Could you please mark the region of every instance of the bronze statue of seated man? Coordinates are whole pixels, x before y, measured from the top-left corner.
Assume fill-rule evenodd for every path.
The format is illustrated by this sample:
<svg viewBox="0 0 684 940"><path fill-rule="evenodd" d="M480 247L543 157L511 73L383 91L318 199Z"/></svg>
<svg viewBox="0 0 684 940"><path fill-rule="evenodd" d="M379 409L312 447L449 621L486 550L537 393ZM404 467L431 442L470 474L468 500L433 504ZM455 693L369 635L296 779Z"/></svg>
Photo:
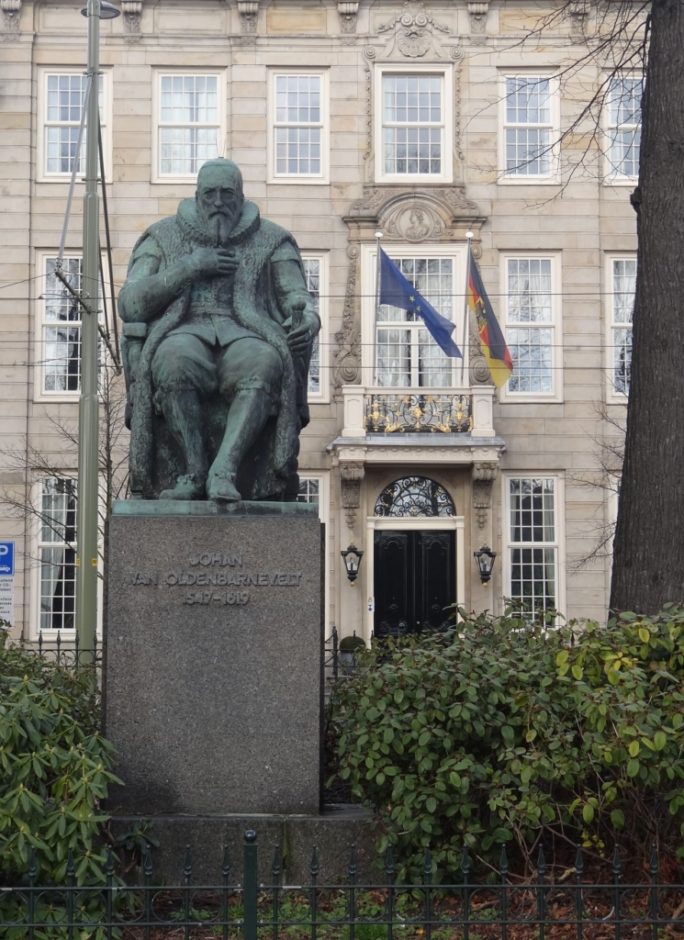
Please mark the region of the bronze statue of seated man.
<svg viewBox="0 0 684 940"><path fill-rule="evenodd" d="M321 325L306 283L298 246L288 231L261 217L255 204L244 199L241 172L234 162L220 158L204 164L199 171L195 198L181 201L176 215L150 226L134 247L125 283L119 297L119 313L124 322L124 361L128 388L131 437L131 486L133 495L181 500L287 499L296 495L298 434L308 420L306 396L307 376L313 341ZM160 448L158 426L161 417L174 446Z"/></svg>

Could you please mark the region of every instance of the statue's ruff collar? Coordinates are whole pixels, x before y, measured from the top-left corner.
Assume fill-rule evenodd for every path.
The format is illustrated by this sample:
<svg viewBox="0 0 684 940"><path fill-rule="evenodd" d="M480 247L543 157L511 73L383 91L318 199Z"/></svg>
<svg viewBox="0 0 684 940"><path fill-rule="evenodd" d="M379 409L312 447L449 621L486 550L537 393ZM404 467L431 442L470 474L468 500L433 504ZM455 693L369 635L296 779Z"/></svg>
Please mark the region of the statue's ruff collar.
<svg viewBox="0 0 684 940"><path fill-rule="evenodd" d="M181 201L177 214L177 219L182 231L195 242L204 246L217 247L215 237L206 231L198 217L195 199L188 198ZM258 228L260 219L258 207L253 202L245 201L239 219L228 237L222 242L222 246L227 246L239 242Z"/></svg>

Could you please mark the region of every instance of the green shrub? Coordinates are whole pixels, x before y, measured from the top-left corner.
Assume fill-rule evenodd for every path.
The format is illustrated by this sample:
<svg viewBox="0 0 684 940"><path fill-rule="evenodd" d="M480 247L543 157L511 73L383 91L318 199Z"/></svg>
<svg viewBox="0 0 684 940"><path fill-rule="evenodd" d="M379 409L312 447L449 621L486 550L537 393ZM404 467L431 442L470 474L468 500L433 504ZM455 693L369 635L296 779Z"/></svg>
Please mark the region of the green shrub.
<svg viewBox="0 0 684 940"><path fill-rule="evenodd" d="M684 796L681 791L684 778L684 611L673 606L651 620L627 614L607 625L531 626L510 610L501 618L467 616L450 632L375 647L350 679L338 684L331 704L340 777L351 784L353 794L373 807L382 826L381 850L394 843L405 874L418 875L424 849L431 847L438 877L457 877L464 845L495 866L503 844L515 849L523 863L532 866L541 837L551 863L562 845L578 840L599 853L618 835L636 851L649 852L654 837L667 849L683 855Z"/></svg>
<svg viewBox="0 0 684 940"><path fill-rule="evenodd" d="M75 671L48 661L27 650L7 645L4 631L0 630L0 884L17 885L27 881L31 868L37 884L61 884L65 878L70 853L73 859L76 885L97 885L105 882L105 858L100 839L101 825L108 818L98 809L110 783L116 779L112 772L112 748L99 732L99 699L94 672L82 669ZM9 922L17 913L8 902L0 902L0 916ZM51 939L61 935L52 928Z"/></svg>

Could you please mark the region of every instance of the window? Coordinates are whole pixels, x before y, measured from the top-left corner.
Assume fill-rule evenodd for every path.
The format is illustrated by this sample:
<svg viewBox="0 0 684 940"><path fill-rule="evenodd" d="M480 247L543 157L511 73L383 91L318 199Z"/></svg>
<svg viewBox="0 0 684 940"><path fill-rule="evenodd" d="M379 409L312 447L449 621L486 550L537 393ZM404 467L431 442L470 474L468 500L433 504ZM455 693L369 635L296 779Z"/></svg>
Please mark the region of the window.
<svg viewBox="0 0 684 940"><path fill-rule="evenodd" d="M321 329L314 341L309 370L308 393L310 399L324 399L327 395L327 346L325 341L326 333L326 293L323 287L326 269L324 256L315 256L306 254L302 257L307 287L314 301L314 306L321 320Z"/></svg>
<svg viewBox="0 0 684 940"><path fill-rule="evenodd" d="M377 310L375 344L375 372L377 385L392 387L438 387L452 384L452 360L444 354L416 314L388 305L380 305ZM453 320L455 282L453 257L414 256L393 259L407 278L443 317Z"/></svg>
<svg viewBox="0 0 684 940"><path fill-rule="evenodd" d="M554 288L554 275L555 259L550 257L505 257L504 262L504 277L506 338L515 366L506 388L506 396L518 396L549 397L558 393L556 378L558 374L556 340L557 329L556 298Z"/></svg>
<svg viewBox="0 0 684 940"><path fill-rule="evenodd" d="M643 81L641 77L633 76L613 76L609 83L607 98L606 130L608 139L607 154L607 175L608 179L632 181L638 176L641 127L641 98L643 91Z"/></svg>
<svg viewBox="0 0 684 940"><path fill-rule="evenodd" d="M57 257L45 257L43 261L44 287L42 293L42 316L39 360L42 367L41 391L48 395L80 392L81 307L77 299L56 276ZM82 259L78 257L65 257L62 262L62 273L75 292L81 291Z"/></svg>
<svg viewBox="0 0 684 940"><path fill-rule="evenodd" d="M558 124L557 80L551 76L522 74L505 75L502 99L503 122L502 151L503 180L538 181L555 181L557 166Z"/></svg>
<svg viewBox="0 0 684 940"><path fill-rule="evenodd" d="M285 72L272 74L272 108L273 120L270 164L274 181L289 180L323 182L327 174L327 100L326 76L322 73Z"/></svg>
<svg viewBox="0 0 684 940"><path fill-rule="evenodd" d="M39 592L40 606L38 624L40 630L73 630L75 613L76 557L75 535L76 531L76 485L74 479L51 477L40 481L40 523L38 547L39 565Z"/></svg>
<svg viewBox="0 0 684 940"><path fill-rule="evenodd" d="M512 599L521 603L532 621L546 610L559 609L559 542L557 510L558 480L553 477L522 477L507 479L508 541L508 566L509 594Z"/></svg>
<svg viewBox="0 0 684 940"><path fill-rule="evenodd" d="M158 100L157 157L159 178L195 177L201 165L206 161L219 155L223 138L222 111L219 93L221 82L218 74L163 73L158 76Z"/></svg>
<svg viewBox="0 0 684 940"><path fill-rule="evenodd" d="M414 180L419 177L437 182L451 181L450 155L452 151L452 100L450 72L425 70L413 71L384 69L378 74L376 97L376 174L379 180Z"/></svg>
<svg viewBox="0 0 684 940"><path fill-rule="evenodd" d="M81 123L84 113L87 76L79 72L50 71L43 74L42 122L43 131L41 140L42 156L40 163L44 179L64 179L70 177L76 164L77 173L82 174L84 169L86 131L84 131L79 154L78 143ZM99 105L105 163L109 164L109 132L111 109L109 94L109 75L102 73L98 84L99 94Z"/></svg>
<svg viewBox="0 0 684 940"><path fill-rule="evenodd" d="M632 327L637 261L635 257L609 258L610 296L610 341L609 341L611 389L617 396L627 396L629 389L632 349Z"/></svg>
<svg viewBox="0 0 684 940"><path fill-rule="evenodd" d="M297 498L297 502L319 505L320 487L320 480L316 478L300 478L299 487L299 492Z"/></svg>

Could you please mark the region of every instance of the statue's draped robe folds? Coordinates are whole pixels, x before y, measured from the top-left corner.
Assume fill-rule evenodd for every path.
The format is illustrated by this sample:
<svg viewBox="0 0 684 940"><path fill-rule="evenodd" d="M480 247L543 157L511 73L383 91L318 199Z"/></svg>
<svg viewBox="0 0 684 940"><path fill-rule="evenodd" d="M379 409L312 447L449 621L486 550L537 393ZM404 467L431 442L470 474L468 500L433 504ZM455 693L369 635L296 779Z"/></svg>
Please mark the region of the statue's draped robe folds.
<svg viewBox="0 0 684 940"><path fill-rule="evenodd" d="M131 489L134 496L157 497L161 488L155 428L161 419L152 376L152 361L163 340L173 333L192 333L206 340L206 331L215 325L218 345L224 345L220 334L226 332L229 343L234 336L260 338L277 351L282 363L282 380L274 416L259 437L242 492L243 499L292 498L296 475L299 430L307 423L306 386L310 353L293 356L289 348L277 280L272 269L280 262L296 262L304 289L305 281L299 251L289 232L268 220L261 220L257 206L246 200L239 219L229 236L220 242L222 248L234 249L240 261L233 277L206 279L202 285L188 284L159 317L142 322L124 288L119 299L126 346L124 358L129 400ZM182 200L177 215L152 224L135 245L129 265L127 284L135 285L138 263L148 276L151 266L160 274L199 247L217 247L215 239L199 226L194 199ZM228 296L225 312L218 309L205 323L193 312L202 305L197 291L202 290L215 299ZM208 403L208 408L224 405L218 398Z"/></svg>

